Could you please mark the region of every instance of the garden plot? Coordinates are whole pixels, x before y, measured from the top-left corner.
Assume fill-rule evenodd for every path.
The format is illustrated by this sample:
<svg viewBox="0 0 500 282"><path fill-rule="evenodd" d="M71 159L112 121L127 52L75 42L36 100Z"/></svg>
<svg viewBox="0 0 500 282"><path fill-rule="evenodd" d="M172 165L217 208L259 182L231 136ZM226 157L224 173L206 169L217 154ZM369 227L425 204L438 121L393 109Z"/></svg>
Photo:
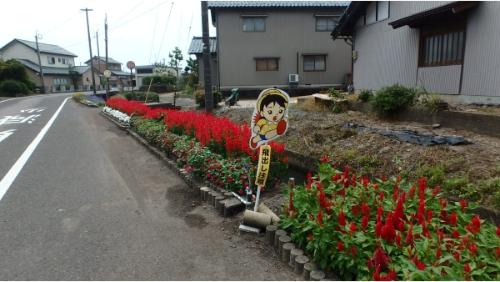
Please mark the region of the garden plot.
<svg viewBox="0 0 500 282"><path fill-rule="evenodd" d="M290 151L297 152L311 158L318 159L325 154L330 155L337 163L348 164L360 174L375 177L401 175L415 181L418 177L424 176L429 177L429 185L439 185L448 196L460 196L497 210L500 210L500 139L481 135L467 131L444 128L432 128L432 126L418 123L398 122L390 122L359 112L349 111L344 113L336 114L326 111L303 109L298 106L290 108L290 127L286 135L282 140ZM468 145L452 146L447 145L425 146L413 144L386 137L374 132L357 132L356 130L343 128L346 123L361 124L368 127L389 130L412 130L422 134L443 135L458 135L473 143ZM248 122L251 114L251 109L222 109L219 114L227 117L236 122Z"/></svg>

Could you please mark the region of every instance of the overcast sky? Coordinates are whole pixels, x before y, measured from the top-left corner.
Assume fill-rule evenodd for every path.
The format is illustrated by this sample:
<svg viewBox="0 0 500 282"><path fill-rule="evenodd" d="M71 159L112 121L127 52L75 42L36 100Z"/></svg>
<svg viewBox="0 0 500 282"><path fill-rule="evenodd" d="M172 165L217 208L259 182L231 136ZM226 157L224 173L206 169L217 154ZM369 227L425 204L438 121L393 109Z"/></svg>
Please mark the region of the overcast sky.
<svg viewBox="0 0 500 282"><path fill-rule="evenodd" d="M148 64L165 59L168 63L168 54L176 45L182 50L185 58L188 56L187 52L192 36L201 36L201 5L199 0L179 0L175 1L155 0L46 0L42 1L16 0L2 1L2 15L0 19L0 47L15 38L34 41L35 32L38 31L43 37L40 42L58 45L79 56L75 60L75 65L85 62L89 57L85 12L80 11L81 7L93 9L89 16L93 55L97 55L95 32L99 31L99 47L101 56L105 56L104 39L104 19L107 12L109 31L109 56L123 63L123 70L127 61L132 60L138 65ZM210 21L210 35L215 37L215 30Z"/></svg>

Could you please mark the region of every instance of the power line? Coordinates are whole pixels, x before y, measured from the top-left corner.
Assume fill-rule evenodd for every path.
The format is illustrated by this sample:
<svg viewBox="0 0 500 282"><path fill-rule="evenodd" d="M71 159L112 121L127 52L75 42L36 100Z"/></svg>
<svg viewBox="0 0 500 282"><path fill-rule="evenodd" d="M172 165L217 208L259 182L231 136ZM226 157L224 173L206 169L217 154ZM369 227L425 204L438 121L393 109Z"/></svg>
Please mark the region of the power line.
<svg viewBox="0 0 500 282"><path fill-rule="evenodd" d="M168 15L167 19L165 23L165 26L161 41L160 42L160 46L156 58L155 56L155 61L157 61L159 56L161 52L162 47L165 35L166 35L167 30L169 21L174 4L172 1L170 11Z"/></svg>
<svg viewBox="0 0 500 282"><path fill-rule="evenodd" d="M150 52L148 62L151 62L151 58L153 54L154 47L154 43L156 32L157 25L158 19L158 15L160 10L158 9L156 13L155 19L155 23L153 31L153 36L152 38Z"/></svg>
<svg viewBox="0 0 500 282"><path fill-rule="evenodd" d="M117 24L112 27L110 27L110 30L115 30L125 26L127 24L137 19L150 12L158 7L167 3L169 2L167 1L165 1L151 8L136 16L128 20L121 23Z"/></svg>
<svg viewBox="0 0 500 282"><path fill-rule="evenodd" d="M129 10L125 13L124 14L118 21L117 19L117 22L121 22L119 21L122 20L132 13L133 11L145 1L143 0L134 6Z"/></svg>
<svg viewBox="0 0 500 282"><path fill-rule="evenodd" d="M63 27L66 27L68 23L72 21L76 18L76 14L74 14L70 16L70 17L63 21L47 29L48 30L44 32L45 35L49 34Z"/></svg>

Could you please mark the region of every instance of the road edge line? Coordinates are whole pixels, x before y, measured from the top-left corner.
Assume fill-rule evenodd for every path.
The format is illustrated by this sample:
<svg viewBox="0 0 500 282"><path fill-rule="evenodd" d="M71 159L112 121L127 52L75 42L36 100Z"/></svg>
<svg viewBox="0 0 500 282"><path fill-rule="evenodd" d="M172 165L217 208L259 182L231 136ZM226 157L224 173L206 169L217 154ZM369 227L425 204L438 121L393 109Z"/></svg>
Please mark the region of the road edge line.
<svg viewBox="0 0 500 282"><path fill-rule="evenodd" d="M0 182L0 202L2 199L29 159L31 155L35 150L56 119L65 104L70 97L67 97L62 103L44 127L40 131L37 135L24 151L14 164L5 175Z"/></svg>

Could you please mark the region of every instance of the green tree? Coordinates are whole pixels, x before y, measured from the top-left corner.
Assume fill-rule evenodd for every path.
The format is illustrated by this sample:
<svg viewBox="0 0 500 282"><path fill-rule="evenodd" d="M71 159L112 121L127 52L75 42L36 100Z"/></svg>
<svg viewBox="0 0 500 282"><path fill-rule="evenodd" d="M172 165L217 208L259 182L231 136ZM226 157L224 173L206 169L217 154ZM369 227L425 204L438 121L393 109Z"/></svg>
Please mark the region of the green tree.
<svg viewBox="0 0 500 282"><path fill-rule="evenodd" d="M176 86L174 94L174 107L176 103L176 98L178 82L179 72L179 65L180 63L183 59L182 51L177 47L175 47L173 51L169 53L169 56L170 60L169 65L175 69L176 71Z"/></svg>

